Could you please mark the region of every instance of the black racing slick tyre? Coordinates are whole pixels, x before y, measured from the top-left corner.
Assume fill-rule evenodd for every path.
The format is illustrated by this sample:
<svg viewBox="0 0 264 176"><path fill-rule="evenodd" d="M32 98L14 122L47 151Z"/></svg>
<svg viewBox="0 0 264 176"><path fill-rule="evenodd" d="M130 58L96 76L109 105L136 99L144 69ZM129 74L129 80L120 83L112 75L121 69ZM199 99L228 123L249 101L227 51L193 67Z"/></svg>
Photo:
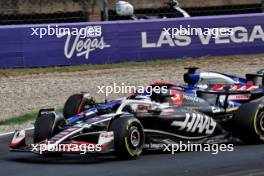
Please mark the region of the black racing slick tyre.
<svg viewBox="0 0 264 176"><path fill-rule="evenodd" d="M78 114L79 113L82 111L83 98L82 94L74 94L69 97L64 105L63 114L66 119Z"/></svg>
<svg viewBox="0 0 264 176"><path fill-rule="evenodd" d="M34 125L34 133L33 140L34 138L34 143L37 143L45 140L50 138L54 135L55 131L55 119L54 114L44 114L37 117L37 118Z"/></svg>
<svg viewBox="0 0 264 176"><path fill-rule="evenodd" d="M144 138L145 138L144 134L143 127L138 119L132 116L120 116L120 117L113 119L113 120L110 125L109 130L114 132L114 141L115 155L120 159L135 159L142 153L144 142Z"/></svg>
<svg viewBox="0 0 264 176"><path fill-rule="evenodd" d="M55 117L55 114L51 113L46 113L48 114L40 114L37 118L34 125L34 132L33 137L34 143L38 143L44 141L44 140L48 140L52 137L57 134L62 130L59 128L65 124L65 120L62 115L58 116ZM56 157L61 156L62 153L56 152L52 152L54 153L42 153L43 156L50 157Z"/></svg>
<svg viewBox="0 0 264 176"><path fill-rule="evenodd" d="M239 137L241 140L247 144L252 144L263 143L264 131L264 104L259 101L258 102L254 102L248 103L241 105L235 115L234 120L234 129L235 135Z"/></svg>

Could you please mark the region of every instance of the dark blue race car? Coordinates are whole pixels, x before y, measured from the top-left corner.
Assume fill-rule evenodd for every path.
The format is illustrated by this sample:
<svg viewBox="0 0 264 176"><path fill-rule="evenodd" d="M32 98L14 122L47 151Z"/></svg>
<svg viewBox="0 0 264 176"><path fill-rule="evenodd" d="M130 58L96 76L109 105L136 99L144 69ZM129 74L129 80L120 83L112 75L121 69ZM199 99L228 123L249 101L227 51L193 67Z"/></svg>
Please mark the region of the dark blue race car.
<svg viewBox="0 0 264 176"><path fill-rule="evenodd" d="M184 69L188 70L186 71L188 72L184 74L184 80L186 84L191 87L199 87L207 85L209 86L212 85L244 85L248 86L252 85L259 86L264 85L264 69L260 70L253 74L246 74L244 78L237 76L222 73L218 72L210 71L196 72L196 70L200 68L196 67L189 67Z"/></svg>
<svg viewBox="0 0 264 176"><path fill-rule="evenodd" d="M218 72L210 71L196 72L196 70L200 68L197 67L191 67L185 68L188 72L184 74L184 84L175 84L182 87L184 92L191 94L196 95L197 90L201 90L224 91L248 91L253 94L264 93L264 69L260 70L253 74L246 74L244 78L232 75L230 75ZM238 106L248 101L251 95L234 95L229 97L228 102L229 106L233 107ZM223 104L223 100L220 96L220 100Z"/></svg>

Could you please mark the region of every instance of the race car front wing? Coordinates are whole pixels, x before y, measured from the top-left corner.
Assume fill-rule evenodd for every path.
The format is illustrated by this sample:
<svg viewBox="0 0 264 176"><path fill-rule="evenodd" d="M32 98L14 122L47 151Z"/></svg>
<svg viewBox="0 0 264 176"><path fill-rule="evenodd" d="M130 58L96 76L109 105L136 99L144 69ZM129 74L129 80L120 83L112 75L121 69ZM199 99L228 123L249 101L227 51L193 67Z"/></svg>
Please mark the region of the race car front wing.
<svg viewBox="0 0 264 176"><path fill-rule="evenodd" d="M68 153L81 154L102 153L108 153L114 151L114 133L111 131L101 131L99 135L97 143L88 142L84 141L79 141L72 139L67 138L73 134L74 134L74 130L79 131L78 129L72 129L72 128L63 131L48 140L47 139L38 143L28 144L26 144L26 134L25 130L19 130L14 132L13 138L9 146L10 151L17 152L30 152L38 154L55 153ZM66 133L70 131L70 135Z"/></svg>

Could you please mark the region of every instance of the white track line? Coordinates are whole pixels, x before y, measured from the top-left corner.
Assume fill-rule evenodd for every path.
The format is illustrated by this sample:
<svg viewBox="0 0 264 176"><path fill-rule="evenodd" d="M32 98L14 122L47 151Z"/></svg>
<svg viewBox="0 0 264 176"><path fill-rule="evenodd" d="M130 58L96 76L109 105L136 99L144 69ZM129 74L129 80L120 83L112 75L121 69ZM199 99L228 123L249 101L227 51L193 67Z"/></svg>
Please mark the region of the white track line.
<svg viewBox="0 0 264 176"><path fill-rule="evenodd" d="M15 132L6 132L8 133L4 133L0 134L0 137L12 134ZM22 129L24 130L25 130L25 131L34 129L34 127L29 127L31 128Z"/></svg>

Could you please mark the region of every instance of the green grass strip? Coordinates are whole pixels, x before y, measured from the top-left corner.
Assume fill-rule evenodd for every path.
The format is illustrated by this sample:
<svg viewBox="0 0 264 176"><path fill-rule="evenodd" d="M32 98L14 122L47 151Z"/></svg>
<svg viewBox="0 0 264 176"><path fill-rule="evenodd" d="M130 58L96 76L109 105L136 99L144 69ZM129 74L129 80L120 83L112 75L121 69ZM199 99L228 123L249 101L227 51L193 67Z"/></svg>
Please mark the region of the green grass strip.
<svg viewBox="0 0 264 176"><path fill-rule="evenodd" d="M7 119L3 120L0 120L0 126L3 125L17 125L25 123L29 121L35 121L36 117L37 119L38 112L29 112L31 113L27 113L23 115L21 115ZM55 111L62 112L62 108L57 108L59 109L55 109L57 110Z"/></svg>
<svg viewBox="0 0 264 176"><path fill-rule="evenodd" d="M0 121L0 126L3 125L13 125L22 124L29 121L35 120L38 114L38 112L33 112L29 113L22 115L7 119L3 120Z"/></svg>

